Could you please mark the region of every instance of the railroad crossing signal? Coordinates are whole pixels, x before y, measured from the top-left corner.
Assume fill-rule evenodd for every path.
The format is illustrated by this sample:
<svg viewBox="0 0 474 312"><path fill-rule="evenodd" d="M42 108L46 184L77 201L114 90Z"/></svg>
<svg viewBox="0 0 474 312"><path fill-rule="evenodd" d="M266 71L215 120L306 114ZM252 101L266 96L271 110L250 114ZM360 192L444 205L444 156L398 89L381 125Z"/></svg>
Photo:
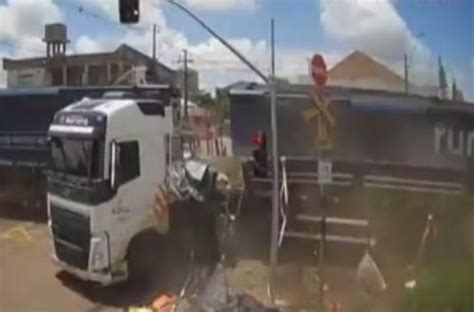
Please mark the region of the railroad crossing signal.
<svg viewBox="0 0 474 312"><path fill-rule="evenodd" d="M323 57L319 54L315 54L311 61L311 75L313 79L315 87L315 91L312 96L313 106L304 112L304 117L306 121L316 118L318 127L317 134L317 141L316 143L320 150L332 150L332 141L330 137L330 128L335 128L335 120L329 109L330 101L324 94L322 90L326 84L328 75L326 64Z"/></svg>
<svg viewBox="0 0 474 312"><path fill-rule="evenodd" d="M315 92L312 97L313 103L312 107L308 109L304 112L304 117L306 121L316 118L317 123L318 127L317 134L317 144L321 150L328 150L332 149L332 141L330 137L330 128L334 128L336 124L335 119L330 110L329 111L330 100L319 92Z"/></svg>

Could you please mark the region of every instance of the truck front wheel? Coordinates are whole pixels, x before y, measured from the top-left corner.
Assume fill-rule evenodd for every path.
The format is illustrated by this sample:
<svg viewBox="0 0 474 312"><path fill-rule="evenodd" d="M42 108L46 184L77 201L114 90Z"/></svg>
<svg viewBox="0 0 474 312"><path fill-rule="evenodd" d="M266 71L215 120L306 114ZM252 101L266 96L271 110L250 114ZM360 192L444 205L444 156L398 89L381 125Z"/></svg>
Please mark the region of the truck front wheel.
<svg viewBox="0 0 474 312"><path fill-rule="evenodd" d="M135 237L131 242L128 249L127 258L128 280L131 285L144 285L152 283L158 279L162 268L164 264L162 260L166 259L163 256L165 252L165 244L163 238L159 235L155 233L142 233Z"/></svg>

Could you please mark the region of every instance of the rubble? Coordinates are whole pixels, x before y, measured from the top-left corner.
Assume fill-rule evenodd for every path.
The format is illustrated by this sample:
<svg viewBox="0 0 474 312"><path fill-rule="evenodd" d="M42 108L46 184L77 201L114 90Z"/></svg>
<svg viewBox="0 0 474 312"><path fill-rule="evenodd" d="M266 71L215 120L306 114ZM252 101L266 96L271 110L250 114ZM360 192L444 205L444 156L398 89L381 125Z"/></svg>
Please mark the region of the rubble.
<svg viewBox="0 0 474 312"><path fill-rule="evenodd" d="M267 312L278 311L278 309L269 307L266 306L247 293L235 289L229 286L226 276L225 269L220 265L218 265L197 297L197 308L194 312Z"/></svg>
<svg viewBox="0 0 474 312"><path fill-rule="evenodd" d="M209 275L207 268L202 268L194 270L190 274L194 280L190 282L193 286L186 287L186 293L182 296L176 296L164 294L159 295L152 303L151 306L143 307L130 307L127 312L278 312L278 308L273 308L266 306L249 294L245 292L237 290L229 286L223 266L219 264ZM188 279L185 284L188 285Z"/></svg>

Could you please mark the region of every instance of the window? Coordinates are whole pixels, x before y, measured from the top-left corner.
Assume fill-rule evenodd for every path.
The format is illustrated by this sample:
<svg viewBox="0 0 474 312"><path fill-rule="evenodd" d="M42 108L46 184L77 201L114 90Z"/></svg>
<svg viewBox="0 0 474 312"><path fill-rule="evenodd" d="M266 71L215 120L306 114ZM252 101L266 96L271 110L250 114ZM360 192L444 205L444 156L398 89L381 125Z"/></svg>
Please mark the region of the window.
<svg viewBox="0 0 474 312"><path fill-rule="evenodd" d="M118 145L119 153L118 162L120 170L120 183L123 184L139 176L140 175L139 154L139 147L137 141L131 141L127 142L120 142Z"/></svg>
<svg viewBox="0 0 474 312"><path fill-rule="evenodd" d="M95 179L101 177L101 151L103 144L102 142L96 140L80 139L52 137L51 152L51 161L52 169L61 173L83 178Z"/></svg>

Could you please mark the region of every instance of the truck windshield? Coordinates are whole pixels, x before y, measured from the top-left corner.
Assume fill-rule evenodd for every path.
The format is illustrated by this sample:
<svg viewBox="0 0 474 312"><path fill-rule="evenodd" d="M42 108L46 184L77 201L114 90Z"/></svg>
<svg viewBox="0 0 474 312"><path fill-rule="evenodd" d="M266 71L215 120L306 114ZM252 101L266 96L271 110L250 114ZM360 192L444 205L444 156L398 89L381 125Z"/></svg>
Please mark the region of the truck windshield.
<svg viewBox="0 0 474 312"><path fill-rule="evenodd" d="M52 139L51 152L52 169L58 172L84 178L100 178L100 171L99 150L100 142L96 140L61 138L55 137Z"/></svg>

